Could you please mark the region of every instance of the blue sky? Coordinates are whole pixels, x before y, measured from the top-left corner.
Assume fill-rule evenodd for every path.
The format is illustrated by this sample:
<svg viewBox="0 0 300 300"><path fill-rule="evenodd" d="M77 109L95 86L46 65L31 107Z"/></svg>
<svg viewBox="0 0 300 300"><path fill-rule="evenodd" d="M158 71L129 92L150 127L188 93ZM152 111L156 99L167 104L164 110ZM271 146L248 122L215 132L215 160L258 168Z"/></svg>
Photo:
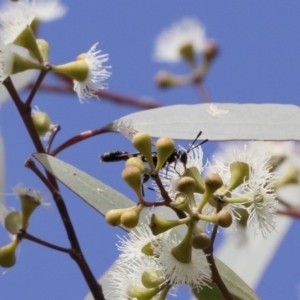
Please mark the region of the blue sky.
<svg viewBox="0 0 300 300"><path fill-rule="evenodd" d="M162 30L185 17L196 18L205 25L208 37L215 39L220 48L220 53L205 81L210 97L214 102L259 103L288 103L299 104L300 46L299 38L300 26L299 18L300 2L295 0L275 1L268 0L190 1L158 0L149 1L133 0L95 1L64 0L69 10L63 19L42 25L39 35L50 43L50 62L54 64L64 63L72 60L79 54L88 50L95 42L99 42L99 48L110 56L108 64L112 66L112 75L108 81L109 90L123 94L154 99L163 105L200 103L197 92L192 87L183 87L165 91L159 90L154 83L155 73L162 69L181 74L188 73L188 68L184 63L172 64L157 63L153 61L154 40ZM64 254L24 241L21 246L16 266L1 276L1 299L83 299L88 289L75 263ZM30 187L40 188L47 196L46 200L51 206L40 208L31 219L30 233L62 246L68 246L68 241L54 204L48 192L29 170L23 167L24 160L30 156L34 149L12 102L8 102L0 109L0 125L5 144L6 158L6 192L10 194L12 189L19 181ZM61 125L62 129L56 140L55 145L80 132L102 126L122 116L138 110L138 108L117 105L105 100L80 104L75 94L64 95L39 92L33 104L49 114L53 122ZM63 188L63 194L86 258L98 279L118 256L115 244L122 231L108 226L99 214L70 192ZM133 150L130 142L122 136L111 134L88 140L61 153L59 157L133 198L133 194L120 177L123 163L109 164L100 163L97 156L111 150ZM286 237L257 291L261 299L298 299L297 285L300 277L298 248L295 240L299 231L299 224L295 223ZM9 206L18 207L18 200L14 197L6 197ZM0 240L3 245L8 241L6 233L0 228ZM215 143L203 147L209 157ZM56 83L56 79L50 75L45 82ZM187 141L180 144L186 147ZM195 134L200 130L196 128Z"/></svg>

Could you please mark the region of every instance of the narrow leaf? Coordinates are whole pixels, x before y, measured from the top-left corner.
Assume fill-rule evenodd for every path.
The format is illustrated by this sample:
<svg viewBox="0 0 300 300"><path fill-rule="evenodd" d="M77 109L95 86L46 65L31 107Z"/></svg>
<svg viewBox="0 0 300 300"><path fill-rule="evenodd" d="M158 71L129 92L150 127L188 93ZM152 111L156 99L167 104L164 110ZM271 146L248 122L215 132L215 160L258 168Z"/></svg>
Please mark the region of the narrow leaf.
<svg viewBox="0 0 300 300"><path fill-rule="evenodd" d="M139 112L128 115L117 120L111 125L112 131L120 131L120 125L127 125L138 131L146 131L154 137L168 136L172 138L193 140L199 131L203 131L202 138L216 141L233 140L300 140L300 110L299 106L284 104L245 104L223 103L187 105L180 105L168 106Z"/></svg>
<svg viewBox="0 0 300 300"><path fill-rule="evenodd" d="M66 186L81 198L88 204L103 215L104 215L111 209L131 207L137 204L117 191L111 188L95 178L69 164L49 155L45 154L36 153L32 155L43 165L42 166Z"/></svg>

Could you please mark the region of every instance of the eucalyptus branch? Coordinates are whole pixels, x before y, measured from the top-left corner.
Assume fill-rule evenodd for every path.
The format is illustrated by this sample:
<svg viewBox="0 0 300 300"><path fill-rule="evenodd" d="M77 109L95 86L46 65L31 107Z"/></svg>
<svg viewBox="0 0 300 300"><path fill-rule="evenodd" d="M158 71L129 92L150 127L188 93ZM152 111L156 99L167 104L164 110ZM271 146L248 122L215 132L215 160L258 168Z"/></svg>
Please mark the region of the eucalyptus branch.
<svg viewBox="0 0 300 300"><path fill-rule="evenodd" d="M22 231L18 233L18 238L26 239L36 243L52 249L69 254L71 253L72 249L70 249L58 246L40 239L30 234L26 231Z"/></svg>
<svg viewBox="0 0 300 300"><path fill-rule="evenodd" d="M79 134L71 138L59 146L50 153L53 156L55 156L60 152L71 146L84 140L101 134L111 132L111 130L107 127L102 127L102 128L91 130L86 131Z"/></svg>

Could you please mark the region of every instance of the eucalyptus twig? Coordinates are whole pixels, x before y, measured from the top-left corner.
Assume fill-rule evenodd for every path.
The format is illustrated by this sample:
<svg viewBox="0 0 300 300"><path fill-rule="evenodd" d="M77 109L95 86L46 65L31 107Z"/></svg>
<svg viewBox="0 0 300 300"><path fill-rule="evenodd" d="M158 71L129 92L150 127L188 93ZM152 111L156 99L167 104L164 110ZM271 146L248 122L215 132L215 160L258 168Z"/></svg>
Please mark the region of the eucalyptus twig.
<svg viewBox="0 0 300 300"><path fill-rule="evenodd" d="M51 134L49 138L47 146L45 148L45 152L48 153L49 153L50 149L55 138L57 134L60 130L61 129L59 125L54 125L56 126L52 129Z"/></svg>
<svg viewBox="0 0 300 300"><path fill-rule="evenodd" d="M26 239L36 243L52 249L69 254L71 253L72 249L70 249L58 246L45 241L38 238L30 234L26 231L22 231L18 233L18 238Z"/></svg>
<svg viewBox="0 0 300 300"><path fill-rule="evenodd" d="M60 193L42 173L37 167L32 159L28 159L25 163L25 166L32 170L41 180L47 187L51 193L55 202L62 219L67 234L72 247L72 251L69 254L71 258L75 260L79 267L95 299L100 300L104 299L102 288L98 283L91 271L86 261L77 238L77 236L72 223L70 217L63 199Z"/></svg>
<svg viewBox="0 0 300 300"><path fill-rule="evenodd" d="M29 95L25 103L26 106L29 107L30 107L35 95L43 80L47 74L50 70L50 66L46 66L45 69L41 70L41 71L37 80L33 86Z"/></svg>
<svg viewBox="0 0 300 300"><path fill-rule="evenodd" d="M101 134L111 132L107 126L98 129L90 130L81 133L71 138L56 148L57 149L52 150L51 155L54 156L55 156L60 152L71 146L84 140Z"/></svg>

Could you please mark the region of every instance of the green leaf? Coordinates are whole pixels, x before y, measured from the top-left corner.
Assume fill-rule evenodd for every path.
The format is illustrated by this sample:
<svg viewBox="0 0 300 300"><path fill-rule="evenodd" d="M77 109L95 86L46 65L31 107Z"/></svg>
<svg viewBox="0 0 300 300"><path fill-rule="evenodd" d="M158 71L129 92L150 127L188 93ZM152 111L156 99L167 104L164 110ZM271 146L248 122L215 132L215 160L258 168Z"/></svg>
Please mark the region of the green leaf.
<svg viewBox="0 0 300 300"><path fill-rule="evenodd" d="M49 155L45 154L36 153L32 155L43 165L42 166L66 186L101 214L104 215L111 209L132 207L137 204L117 191L111 188L95 178L69 164Z"/></svg>
<svg viewBox="0 0 300 300"><path fill-rule="evenodd" d="M234 300L258 300L259 298L251 288L233 271L225 264L221 261L215 257L215 262L222 279L226 286L229 291L233 297ZM215 284L211 283L208 285L211 287L205 287L201 290L193 289L193 292L197 299L204 300L202 299L209 300L223 300L224 298L219 290Z"/></svg>
<svg viewBox="0 0 300 300"><path fill-rule="evenodd" d="M205 104L187 105L179 105L169 106L133 113L115 121L111 126L111 131L120 131L120 124L129 126L138 131L145 131L154 137L167 136L171 138L193 140L199 131L203 131L202 138L216 141L227 140L300 140L300 108L294 105L274 104L245 104L223 103L203 103Z"/></svg>

